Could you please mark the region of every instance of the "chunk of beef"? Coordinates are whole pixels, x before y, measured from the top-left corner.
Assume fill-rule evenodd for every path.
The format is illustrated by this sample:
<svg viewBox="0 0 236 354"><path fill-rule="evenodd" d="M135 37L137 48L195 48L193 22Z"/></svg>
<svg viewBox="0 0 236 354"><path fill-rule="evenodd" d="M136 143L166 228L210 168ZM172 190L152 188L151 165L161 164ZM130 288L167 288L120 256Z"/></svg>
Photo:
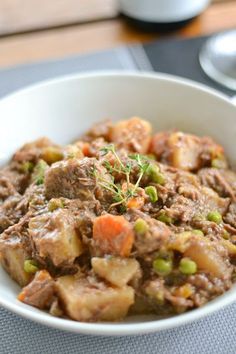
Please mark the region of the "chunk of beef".
<svg viewBox="0 0 236 354"><path fill-rule="evenodd" d="M24 162L28 161L32 162L36 164L37 163L44 148L46 148L50 146L54 146L54 144L47 138L44 137L39 139L32 142L26 144L15 153L13 157L13 161L20 162Z"/></svg>
<svg viewBox="0 0 236 354"><path fill-rule="evenodd" d="M92 241L93 229L93 222L97 215L100 215L102 211L100 203L98 201L90 202L81 202L77 200L77 201L70 203L68 207L73 214L74 216L75 223L75 227L77 232L80 236L82 240L85 245L90 246Z"/></svg>
<svg viewBox="0 0 236 354"><path fill-rule="evenodd" d="M24 214L24 208L22 208L19 204L22 198L20 195L16 194L9 197L0 205L0 233L2 232L10 226L11 226L18 222L20 219Z"/></svg>
<svg viewBox="0 0 236 354"><path fill-rule="evenodd" d="M53 198L66 197L64 198L74 199L78 198L82 200L93 200L96 192L101 200L106 192L100 185L97 181L96 175L98 175L102 178L109 180L109 176L104 168L100 165L96 159L86 157L80 160L75 159L71 159L66 161L62 161L54 164L48 170L45 175L45 194L48 199Z"/></svg>
<svg viewBox="0 0 236 354"><path fill-rule="evenodd" d="M230 202L230 198L220 198L218 194L209 188L205 187L194 188L193 186L187 188L182 186L178 191L189 197L182 196L184 195L177 194L170 198L167 204L164 208L166 214L175 221L179 221L184 223L189 222L194 219L201 218L205 218L209 212L214 211L218 211L221 215L225 214L228 208Z"/></svg>
<svg viewBox="0 0 236 354"><path fill-rule="evenodd" d="M29 234L33 243L35 252L38 256L44 259L50 259L54 266L68 265L73 264L76 257L80 256L83 251L82 243L75 229L75 223L73 215L71 214L69 210L59 209L51 213L46 213L30 219L29 226Z"/></svg>
<svg viewBox="0 0 236 354"><path fill-rule="evenodd" d="M30 185L27 189L23 196L17 193L7 198L0 206L0 232L2 232L8 227L13 225L19 221L28 211L31 216L35 215L46 207L46 203L45 198L43 191L44 190L42 185L39 186L35 185Z"/></svg>
<svg viewBox="0 0 236 354"><path fill-rule="evenodd" d="M58 278L56 282L56 287L57 293L67 315L71 318L78 321L117 321L123 319L126 315L130 307L134 302L134 292L133 288L126 286L119 288L110 286L105 283L94 278L81 276L81 273L73 276L66 276Z"/></svg>
<svg viewBox="0 0 236 354"><path fill-rule="evenodd" d="M232 202L230 205L227 213L224 217L224 221L229 224L233 226L235 229L236 227L236 202Z"/></svg>
<svg viewBox="0 0 236 354"><path fill-rule="evenodd" d="M54 294L55 287L55 283L49 273L45 270L41 270L36 273L34 279L25 287L22 290L18 296L19 300L29 305L36 307L40 309L48 309L52 303Z"/></svg>
<svg viewBox="0 0 236 354"><path fill-rule="evenodd" d="M217 278L209 279L209 277L205 274L197 274L190 276L188 280L190 284L194 285L195 291L192 296L192 298L196 307L199 307L203 305L207 302L222 294L229 289L232 285L231 281L227 281Z"/></svg>
<svg viewBox="0 0 236 354"><path fill-rule="evenodd" d="M168 132L159 132L152 137L149 150L151 154L152 153L156 156L158 160L166 161L168 158L169 152L167 148L168 140L170 133Z"/></svg>
<svg viewBox="0 0 236 354"><path fill-rule="evenodd" d="M200 170L198 174L202 184L216 191L220 196L225 197L229 197L233 199L234 201L236 198L236 174L232 171L223 169L223 170L212 168L205 168Z"/></svg>
<svg viewBox="0 0 236 354"><path fill-rule="evenodd" d="M111 139L115 144L119 148L124 148L132 152L137 152L143 154L145 154L148 150L151 139L151 133L152 129L151 126L148 122L137 117L130 118L132 119L119 122L112 127L111 135Z"/></svg>
<svg viewBox="0 0 236 354"><path fill-rule="evenodd" d="M158 250L164 246L165 246L171 234L171 231L169 227L165 224L164 223L154 219L150 218L145 218L145 222L146 221L148 226L148 230L145 234L136 232L135 236L134 247L134 248L139 256L148 253Z"/></svg>
<svg viewBox="0 0 236 354"><path fill-rule="evenodd" d="M23 194L26 188L29 186L30 182L30 174L22 168L22 163L11 161L9 165L5 166L0 172L0 179L2 175L2 177L8 180L8 184L9 182L15 189L18 193Z"/></svg>
<svg viewBox="0 0 236 354"><path fill-rule="evenodd" d="M107 141L110 141L111 137L111 132L113 125L111 120L109 119L102 121L99 122L94 124L91 128L86 134L82 136L82 140L92 142L98 138L102 138Z"/></svg>
<svg viewBox="0 0 236 354"><path fill-rule="evenodd" d="M193 301L183 296L175 295L173 289L172 289L165 285L163 279L156 278L148 281L144 283L143 287L143 291L146 295L153 306L157 313L159 313L164 310L166 312L172 313L174 312L185 311L189 308L193 308Z"/></svg>
<svg viewBox="0 0 236 354"><path fill-rule="evenodd" d="M134 239L134 245L133 250L135 255L142 257L147 254L155 251L161 249L159 248L165 247L168 242L172 232L170 228L164 223L152 218L144 212L136 209L130 209L125 215L126 219L131 223L134 229L135 236ZM147 231L139 233L134 227L135 223L139 218L145 221L147 225Z"/></svg>
<svg viewBox="0 0 236 354"><path fill-rule="evenodd" d="M10 181L5 176L1 176L0 174L0 204L10 196L11 196L17 193L14 187Z"/></svg>

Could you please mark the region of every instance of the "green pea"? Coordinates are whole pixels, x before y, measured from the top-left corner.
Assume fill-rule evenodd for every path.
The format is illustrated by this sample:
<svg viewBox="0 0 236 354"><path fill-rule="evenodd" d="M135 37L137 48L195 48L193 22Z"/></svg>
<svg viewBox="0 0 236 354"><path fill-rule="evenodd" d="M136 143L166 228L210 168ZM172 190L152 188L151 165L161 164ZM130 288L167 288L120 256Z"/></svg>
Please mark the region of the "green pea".
<svg viewBox="0 0 236 354"><path fill-rule="evenodd" d="M27 273L36 273L39 269L36 262L33 260L25 260L24 263L24 271Z"/></svg>
<svg viewBox="0 0 236 354"><path fill-rule="evenodd" d="M134 225L134 229L137 234L139 234L144 235L149 229L149 227L147 223L144 219L140 218L136 220Z"/></svg>
<svg viewBox="0 0 236 354"><path fill-rule="evenodd" d="M148 167L146 172L152 182L162 185L166 184L165 183L165 178L163 174L160 171L158 166L154 164L150 164Z"/></svg>
<svg viewBox="0 0 236 354"><path fill-rule="evenodd" d="M225 240L229 240L230 238L230 234L225 230L223 230L222 236Z"/></svg>
<svg viewBox="0 0 236 354"><path fill-rule="evenodd" d="M179 268L180 272L186 275L191 275L196 273L197 271L197 264L195 262L188 258L182 258L180 262Z"/></svg>
<svg viewBox="0 0 236 354"><path fill-rule="evenodd" d="M21 171L25 173L29 173L33 171L34 167L34 164L32 162L28 161L24 162L21 166Z"/></svg>
<svg viewBox="0 0 236 354"><path fill-rule="evenodd" d="M193 232L192 233L200 236L204 236L204 232L203 234L202 230L196 229L191 231Z"/></svg>
<svg viewBox="0 0 236 354"><path fill-rule="evenodd" d="M221 214L217 211L211 211L213 212L209 212L207 216L208 221L211 221L217 223L215 224L220 224L222 222L222 218Z"/></svg>
<svg viewBox="0 0 236 354"><path fill-rule="evenodd" d="M44 183L44 175L46 170L48 166L46 162L44 160L40 160L35 167L34 171L34 175L33 178L36 184L39 185Z"/></svg>
<svg viewBox="0 0 236 354"><path fill-rule="evenodd" d="M145 189L146 194L149 196L151 202L154 203L158 200L157 190L156 189L154 186L147 186Z"/></svg>
<svg viewBox="0 0 236 354"><path fill-rule="evenodd" d="M161 212L157 218L158 220L164 223L169 223L167 224L173 223L174 223L174 222L173 218L172 218L165 213L166 212Z"/></svg>
<svg viewBox="0 0 236 354"><path fill-rule="evenodd" d="M172 262L171 260L161 259L163 258L158 258L153 261L153 268L156 273L163 276L167 275L171 272L173 267Z"/></svg>

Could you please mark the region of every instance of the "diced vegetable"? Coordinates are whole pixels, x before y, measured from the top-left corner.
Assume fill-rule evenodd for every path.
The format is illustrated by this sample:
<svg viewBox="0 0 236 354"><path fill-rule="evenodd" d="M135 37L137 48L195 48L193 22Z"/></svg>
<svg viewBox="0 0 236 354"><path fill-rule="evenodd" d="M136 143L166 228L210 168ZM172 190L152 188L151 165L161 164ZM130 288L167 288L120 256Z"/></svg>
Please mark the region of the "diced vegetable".
<svg viewBox="0 0 236 354"><path fill-rule="evenodd" d="M170 153L169 159L171 165L177 168L180 168L184 170L194 170L198 168L200 164L199 156L201 151L201 140L197 137L189 134L185 134L180 132L175 132L170 135L168 141L168 145Z"/></svg>
<svg viewBox="0 0 236 354"><path fill-rule="evenodd" d="M172 270L173 264L172 266L172 261L169 259L157 258L157 259L153 261L153 268L156 273L160 275L165 276L169 274Z"/></svg>
<svg viewBox="0 0 236 354"><path fill-rule="evenodd" d="M162 222L165 223L169 224L174 222L174 220L163 211L164 212L162 212L158 215L157 219Z"/></svg>
<svg viewBox="0 0 236 354"><path fill-rule="evenodd" d="M231 270L220 255L216 251L210 243L206 241L200 240L193 240L187 249L184 254L187 257L191 258L197 265L198 269L206 272L216 277L223 278L227 278L231 275Z"/></svg>
<svg viewBox="0 0 236 354"><path fill-rule="evenodd" d="M78 275L73 276L69 276L59 277L56 282L56 287L59 298L65 309L66 314L76 321L116 321L125 317L130 307L134 302L134 292L133 288L126 286L120 288L118 287L111 287L102 282L97 282L94 280L91 284L89 279L87 279Z"/></svg>
<svg viewBox="0 0 236 354"><path fill-rule="evenodd" d="M148 195L151 202L154 203L158 200L158 197L156 188L153 186L147 186L145 189L146 194Z"/></svg>
<svg viewBox="0 0 236 354"><path fill-rule="evenodd" d="M47 164L51 165L51 164L61 160L64 158L62 150L58 147L54 146L49 146L44 148L43 148L41 153L41 157Z"/></svg>
<svg viewBox="0 0 236 354"><path fill-rule="evenodd" d="M67 145L65 148L64 155L65 153L65 158L67 159L71 159L75 158L80 159L84 157L84 155L81 148L75 144L71 145Z"/></svg>
<svg viewBox="0 0 236 354"><path fill-rule="evenodd" d="M235 256L236 254L236 245L235 245L231 242L228 240L224 239L220 241L220 242L228 251L230 255Z"/></svg>
<svg viewBox="0 0 236 354"><path fill-rule="evenodd" d="M149 227L147 223L144 219L140 218L136 220L134 226L134 231L138 234L144 235L149 229Z"/></svg>
<svg viewBox="0 0 236 354"><path fill-rule="evenodd" d="M191 275L196 273L197 271L197 264L195 262L188 258L182 258L180 262L179 268L180 272L186 275Z"/></svg>
<svg viewBox="0 0 236 354"><path fill-rule="evenodd" d="M196 229L192 231L192 233L197 235L204 236L204 232L203 234L202 230L200 230Z"/></svg>
<svg viewBox="0 0 236 354"><path fill-rule="evenodd" d="M222 236L225 240L229 240L230 238L230 234L225 230L223 230Z"/></svg>
<svg viewBox="0 0 236 354"><path fill-rule="evenodd" d="M222 159L216 158L212 160L211 165L214 168L220 169L224 169L227 168L227 161L226 163L225 159Z"/></svg>
<svg viewBox="0 0 236 354"><path fill-rule="evenodd" d="M28 273L24 270L24 263L26 259L28 256L24 249L22 248L21 241L19 240L14 240L14 242L6 244L6 246L1 247L0 258L1 264L10 275L20 286L24 286L28 284L32 278L32 274Z"/></svg>
<svg viewBox="0 0 236 354"><path fill-rule="evenodd" d="M100 258L94 257L91 262L94 272L107 281L112 284L116 286L121 287L127 284L134 276L138 271L140 269L139 264L135 259L127 258L114 257L110 257Z"/></svg>
<svg viewBox="0 0 236 354"><path fill-rule="evenodd" d="M93 237L95 245L99 250L103 254L110 254L123 257L129 257L133 244L134 240L134 235L131 224L122 216L117 216L108 214L95 218L93 226Z"/></svg>
<svg viewBox="0 0 236 354"><path fill-rule="evenodd" d="M34 164L32 162L28 161L27 161L23 163L22 163L21 167L21 171L25 173L29 173L33 171L34 167Z"/></svg>
<svg viewBox="0 0 236 354"><path fill-rule="evenodd" d="M37 265L37 264L38 263L33 260L25 260L24 265L24 271L27 273L36 273L39 269Z"/></svg>
<svg viewBox="0 0 236 354"><path fill-rule="evenodd" d="M176 251L183 253L185 257L189 258L196 263L199 271L203 271L208 273L216 277L223 278L228 278L231 273L231 269L227 265L227 264L216 250L210 240L203 236L199 235L195 235L190 232L184 232L179 234L175 234L172 238L169 244L169 248Z"/></svg>
<svg viewBox="0 0 236 354"><path fill-rule="evenodd" d="M187 283L188 284L184 284L184 285L179 287L174 291L174 295L178 297L182 297L187 299L188 298L194 293L194 289L191 285Z"/></svg>
<svg viewBox="0 0 236 354"><path fill-rule="evenodd" d="M37 164L34 169L33 176L33 181L38 185L42 184L44 183L44 179L45 171L46 171L48 167L47 163L43 160L40 160Z"/></svg>
<svg viewBox="0 0 236 354"><path fill-rule="evenodd" d="M222 218L221 214L217 211L211 211L213 212L209 212L207 216L207 218L208 220L216 223L216 224L220 224L222 222Z"/></svg>
<svg viewBox="0 0 236 354"><path fill-rule="evenodd" d="M48 205L48 209L51 213L52 212L57 209L62 208L64 208L64 204L62 199L58 198L53 198L49 201Z"/></svg>
<svg viewBox="0 0 236 354"><path fill-rule="evenodd" d="M140 196L135 197L131 198L127 201L126 205L128 209L132 208L137 209L141 209L143 207L144 203L144 198Z"/></svg>
<svg viewBox="0 0 236 354"><path fill-rule="evenodd" d="M160 171L158 165L151 163L148 167L146 173L149 176L150 180L151 181L158 184L163 185L165 184L165 177Z"/></svg>
<svg viewBox="0 0 236 354"><path fill-rule="evenodd" d="M111 134L111 140L119 147L125 148L130 151L139 152L137 153L145 154L148 150L151 138L151 131L152 129L150 123L137 117L133 117L133 118L119 122L112 127Z"/></svg>

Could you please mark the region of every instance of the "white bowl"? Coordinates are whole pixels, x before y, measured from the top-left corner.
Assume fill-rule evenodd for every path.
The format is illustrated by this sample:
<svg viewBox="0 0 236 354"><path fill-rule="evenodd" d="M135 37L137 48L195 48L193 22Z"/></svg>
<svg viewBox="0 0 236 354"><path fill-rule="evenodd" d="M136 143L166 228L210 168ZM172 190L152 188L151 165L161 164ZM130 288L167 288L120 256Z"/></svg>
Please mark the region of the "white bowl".
<svg viewBox="0 0 236 354"><path fill-rule="evenodd" d="M224 146L233 166L236 166L236 106L225 96L213 90L196 83L167 75L161 74L150 74L115 72L117 73L96 73L64 77L29 87L5 98L0 101L0 141L1 163L4 163L21 144L41 136L47 136L59 143L66 143L74 139L87 129L95 122L107 117L111 117L115 120L137 115L150 120L156 130L176 128L201 135L210 135ZM128 318L124 323L82 323L53 317L48 314L20 302L15 298L20 289L0 267L0 305L24 317L52 327L79 333L102 335L127 335L153 332L182 325L214 312L236 300L236 287L232 289L203 307L178 316L158 320L154 317L144 317Z"/></svg>
<svg viewBox="0 0 236 354"><path fill-rule="evenodd" d="M144 0L119 0L119 5L122 12L127 15L138 20L155 22L162 23L175 22L187 20L192 18L198 15L206 9L210 2L210 0Z"/></svg>

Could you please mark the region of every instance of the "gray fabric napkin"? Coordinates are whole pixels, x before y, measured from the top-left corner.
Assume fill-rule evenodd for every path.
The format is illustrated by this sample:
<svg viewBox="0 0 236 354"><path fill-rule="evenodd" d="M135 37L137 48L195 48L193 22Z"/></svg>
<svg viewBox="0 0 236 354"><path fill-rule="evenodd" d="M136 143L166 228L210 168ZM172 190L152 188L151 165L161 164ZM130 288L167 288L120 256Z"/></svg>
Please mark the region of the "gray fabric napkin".
<svg viewBox="0 0 236 354"><path fill-rule="evenodd" d="M236 303L213 315L194 323L178 328L157 333L133 337L97 337L68 333L43 326L22 318L0 307L0 354L46 354L55 353L62 354L66 353L73 354L79 353L84 354L96 353L101 354L144 354L150 354L154 353L167 354L236 354ZM32 83L59 75L91 70L118 69L141 70L152 70L153 66L150 62L142 45L129 48L122 47L112 50L88 55L71 57L66 59L10 68L6 70L0 70L0 97L16 89Z"/></svg>

